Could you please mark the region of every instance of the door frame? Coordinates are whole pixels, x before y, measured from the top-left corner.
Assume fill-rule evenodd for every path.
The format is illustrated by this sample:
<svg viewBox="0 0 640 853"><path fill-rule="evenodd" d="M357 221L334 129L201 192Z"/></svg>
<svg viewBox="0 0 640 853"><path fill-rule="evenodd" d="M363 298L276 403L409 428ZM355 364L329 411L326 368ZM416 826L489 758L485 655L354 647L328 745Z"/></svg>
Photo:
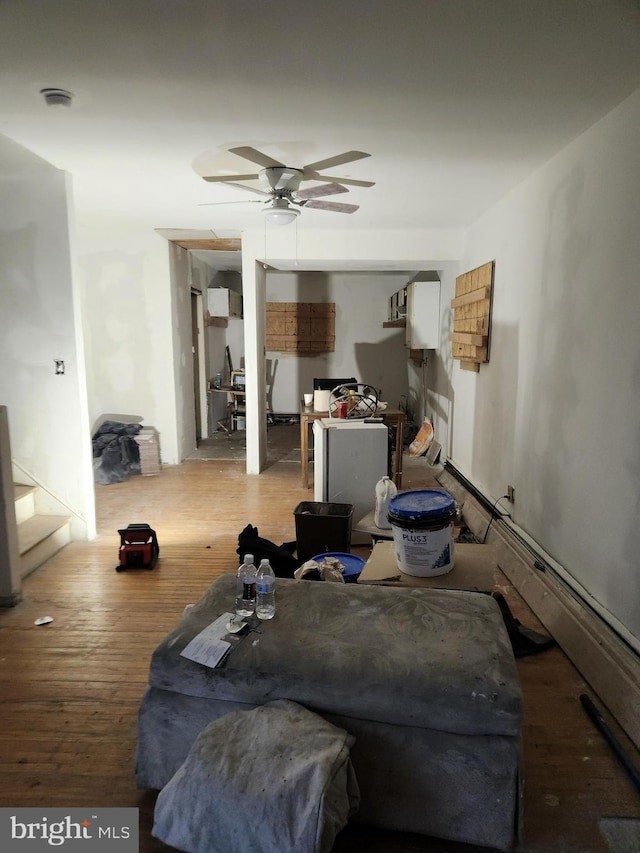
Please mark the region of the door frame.
<svg viewBox="0 0 640 853"><path fill-rule="evenodd" d="M195 422L196 444L204 438L208 438L208 404L206 366L203 296L199 290L191 287L192 343L192 348L194 375L194 400Z"/></svg>

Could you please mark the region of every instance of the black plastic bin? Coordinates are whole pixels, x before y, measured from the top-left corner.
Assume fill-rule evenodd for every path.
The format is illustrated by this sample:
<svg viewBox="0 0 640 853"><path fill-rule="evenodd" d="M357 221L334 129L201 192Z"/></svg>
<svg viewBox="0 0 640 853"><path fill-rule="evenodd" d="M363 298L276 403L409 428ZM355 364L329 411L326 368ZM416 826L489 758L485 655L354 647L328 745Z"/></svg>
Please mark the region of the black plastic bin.
<svg viewBox="0 0 640 853"><path fill-rule="evenodd" d="M325 502L300 502L294 511L296 532L297 555L299 560L305 561L320 553L335 551L346 553L350 553L350 547L352 519L354 508L352 504Z"/></svg>

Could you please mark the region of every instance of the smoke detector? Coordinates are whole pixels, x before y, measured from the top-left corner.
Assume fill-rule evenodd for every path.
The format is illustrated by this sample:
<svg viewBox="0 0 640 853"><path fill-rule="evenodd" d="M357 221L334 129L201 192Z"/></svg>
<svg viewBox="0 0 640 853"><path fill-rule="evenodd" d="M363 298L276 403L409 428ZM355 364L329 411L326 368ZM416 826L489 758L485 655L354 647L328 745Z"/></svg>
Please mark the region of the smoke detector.
<svg viewBox="0 0 640 853"><path fill-rule="evenodd" d="M73 99L72 93L66 90L58 88L44 88L39 91L48 107L70 107Z"/></svg>

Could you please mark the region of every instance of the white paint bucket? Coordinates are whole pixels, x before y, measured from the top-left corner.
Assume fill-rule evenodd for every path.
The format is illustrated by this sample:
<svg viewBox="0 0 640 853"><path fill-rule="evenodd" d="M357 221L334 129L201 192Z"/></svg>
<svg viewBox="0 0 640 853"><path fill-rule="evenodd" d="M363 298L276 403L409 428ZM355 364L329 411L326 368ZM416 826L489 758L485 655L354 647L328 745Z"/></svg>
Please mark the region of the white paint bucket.
<svg viewBox="0 0 640 853"><path fill-rule="evenodd" d="M400 569L407 574L420 577L435 576L445 574L454 568L453 522L456 514L455 499L446 492L437 490L410 490L398 494L390 499L388 514L392 529L397 562Z"/></svg>

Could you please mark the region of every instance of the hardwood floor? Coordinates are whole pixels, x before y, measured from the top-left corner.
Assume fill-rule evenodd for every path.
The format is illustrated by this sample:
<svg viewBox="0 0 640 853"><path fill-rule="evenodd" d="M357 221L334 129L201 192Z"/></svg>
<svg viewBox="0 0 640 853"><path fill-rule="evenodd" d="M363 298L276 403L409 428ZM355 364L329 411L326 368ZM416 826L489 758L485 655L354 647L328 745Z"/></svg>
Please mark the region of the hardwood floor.
<svg viewBox="0 0 640 853"><path fill-rule="evenodd" d="M158 477L135 477L123 483L96 487L99 537L93 543L73 543L25 580L21 605L0 612L0 806L139 806L142 853L169 849L150 836L155 794L137 790L134 771L137 709L146 684L151 652L188 604L197 600L218 575L236 570L237 535L248 522L257 526L261 535L277 543L295 539L294 509L299 501L312 499L312 493L301 488L299 462L276 462L258 478L244 475L244 462L211 460L166 467ZM548 851L607 851L596 822L603 815L640 817L640 797L604 741L583 712L577 697L588 688L560 650L555 649L518 661L525 701L524 730L525 830L519 853L544 853ZM468 846L353 825L343 831L334 851L372 853L451 853L471 850ZM153 571L115 572L119 544L118 527L145 521L157 531L161 558ZM506 581L502 587L516 616L532 628L540 626ZM44 615L54 618L50 625L34 626L34 620ZM404 486L417 485L415 470ZM636 763L638 758L624 737L623 741Z"/></svg>

